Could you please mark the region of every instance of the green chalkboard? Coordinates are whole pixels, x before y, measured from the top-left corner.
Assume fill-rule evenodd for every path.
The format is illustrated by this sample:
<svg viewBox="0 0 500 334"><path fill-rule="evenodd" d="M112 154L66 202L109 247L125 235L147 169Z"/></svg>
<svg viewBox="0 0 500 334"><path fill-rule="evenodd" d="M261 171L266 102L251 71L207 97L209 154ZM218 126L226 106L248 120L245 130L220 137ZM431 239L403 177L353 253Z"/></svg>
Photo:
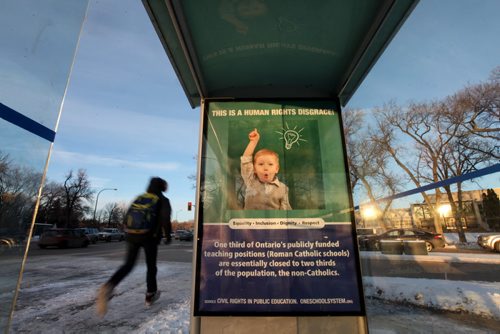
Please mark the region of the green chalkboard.
<svg viewBox="0 0 500 334"><path fill-rule="evenodd" d="M339 116L332 101L312 101L234 102L219 101L207 103L204 120L201 192L201 205L204 222L223 223L232 218L243 217L322 217L328 221L349 221L349 199ZM276 152L279 158L279 171L276 178L288 187L288 197L292 210L244 210L245 192L246 188L241 175L240 159L249 141L249 133L256 128L260 136L255 152L264 148Z"/></svg>

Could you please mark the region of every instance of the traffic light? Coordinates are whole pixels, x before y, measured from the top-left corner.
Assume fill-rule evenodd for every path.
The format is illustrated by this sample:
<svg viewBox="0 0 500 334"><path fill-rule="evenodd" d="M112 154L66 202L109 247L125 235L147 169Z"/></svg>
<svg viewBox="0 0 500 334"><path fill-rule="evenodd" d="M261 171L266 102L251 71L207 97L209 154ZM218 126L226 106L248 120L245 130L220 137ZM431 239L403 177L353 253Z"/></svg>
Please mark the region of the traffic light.
<svg viewBox="0 0 500 334"><path fill-rule="evenodd" d="M192 210L192 202L188 202L187 205L187 210L190 211Z"/></svg>

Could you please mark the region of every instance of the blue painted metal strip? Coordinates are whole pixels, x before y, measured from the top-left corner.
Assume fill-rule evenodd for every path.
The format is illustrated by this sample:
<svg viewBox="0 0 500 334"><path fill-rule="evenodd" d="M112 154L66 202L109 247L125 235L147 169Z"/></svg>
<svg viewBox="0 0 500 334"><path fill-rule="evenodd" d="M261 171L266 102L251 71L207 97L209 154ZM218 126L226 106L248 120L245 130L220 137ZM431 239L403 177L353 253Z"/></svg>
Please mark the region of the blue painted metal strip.
<svg viewBox="0 0 500 334"><path fill-rule="evenodd" d="M52 130L37 122L27 117L16 111L1 103L0 104L0 118L5 120L32 133L45 139L51 142L54 142L56 132Z"/></svg>
<svg viewBox="0 0 500 334"><path fill-rule="evenodd" d="M382 198L377 200L378 201L392 200L422 192L440 187L445 186L456 183L479 177L498 172L500 172L500 163L491 166L480 169L470 173L465 174L450 178L446 180L440 181L407 191L399 193L395 195ZM358 210L360 205L354 206L354 210Z"/></svg>

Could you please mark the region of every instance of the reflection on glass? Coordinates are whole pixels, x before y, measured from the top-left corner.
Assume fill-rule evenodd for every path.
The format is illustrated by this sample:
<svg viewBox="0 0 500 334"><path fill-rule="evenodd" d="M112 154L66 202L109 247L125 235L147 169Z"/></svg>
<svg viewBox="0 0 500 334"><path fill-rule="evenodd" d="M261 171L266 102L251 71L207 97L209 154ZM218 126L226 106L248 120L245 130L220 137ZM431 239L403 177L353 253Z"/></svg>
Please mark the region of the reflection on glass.
<svg viewBox="0 0 500 334"><path fill-rule="evenodd" d="M31 126L33 121L51 130L55 129L73 60L80 31L88 1L71 1L55 0L43 1L30 0L26 1L2 1L0 12L0 39L2 46L0 57L0 103L9 108L4 108L2 112L8 112L0 122L0 268L0 328L6 331L17 291L18 278L21 271L29 234L35 210L35 205L51 143L35 134L23 129ZM28 118L17 117L18 113Z"/></svg>
<svg viewBox="0 0 500 334"><path fill-rule="evenodd" d="M2 51L0 55L0 102L11 108L49 128L54 129L65 90L76 47L81 26L87 7L88 1L67 1L55 0L43 1L29 0L22 3L15 1L2 1L0 13L0 40L2 44Z"/></svg>
<svg viewBox="0 0 500 334"><path fill-rule="evenodd" d="M13 294L15 290L33 214L37 193L41 180L46 158L50 143L45 140L0 119L0 131L3 144L0 148L0 261L2 268L0 276L1 283L0 306L0 327L6 325L12 303Z"/></svg>
<svg viewBox="0 0 500 334"><path fill-rule="evenodd" d="M499 10L499 2L486 0L480 8L467 1L453 1L452 12L449 1L420 1L415 9L350 102L350 109L343 112L353 195L360 209L355 212L365 291L368 303L368 320L370 331L421 332L431 331L492 333L498 331L500 303L490 296L498 294L500 258L487 243L491 236L500 233L500 214L493 207L500 208L499 162L498 101L500 94L499 48L489 43L500 29L499 22L493 13ZM438 187L432 187L398 199L394 196L438 182ZM496 166L496 172L480 174L469 180L470 173L479 173ZM380 214L374 217L363 211L370 205ZM460 312L460 317L454 317L451 312Z"/></svg>

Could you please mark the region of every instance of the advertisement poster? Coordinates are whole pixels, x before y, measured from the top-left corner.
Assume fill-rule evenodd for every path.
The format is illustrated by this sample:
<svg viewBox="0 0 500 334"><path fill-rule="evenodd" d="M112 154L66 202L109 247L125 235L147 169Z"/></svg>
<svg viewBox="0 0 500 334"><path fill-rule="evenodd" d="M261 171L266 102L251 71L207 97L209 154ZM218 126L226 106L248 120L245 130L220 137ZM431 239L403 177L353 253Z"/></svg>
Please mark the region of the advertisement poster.
<svg viewBox="0 0 500 334"><path fill-rule="evenodd" d="M358 258L355 246L339 114L331 101L286 101L256 102L213 101L205 105L201 163L200 196L198 204L198 234L195 299L195 315L292 315L296 314L333 315L365 315Z"/></svg>

